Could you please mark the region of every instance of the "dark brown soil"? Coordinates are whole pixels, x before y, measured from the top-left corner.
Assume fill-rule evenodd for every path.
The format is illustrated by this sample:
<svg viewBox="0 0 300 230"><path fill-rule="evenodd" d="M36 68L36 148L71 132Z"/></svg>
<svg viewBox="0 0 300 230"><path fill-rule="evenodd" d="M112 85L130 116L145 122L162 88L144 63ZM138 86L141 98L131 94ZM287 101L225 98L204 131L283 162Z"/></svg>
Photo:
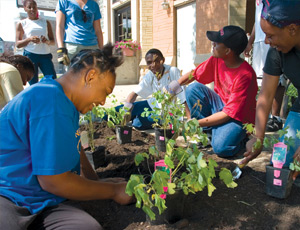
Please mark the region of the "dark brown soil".
<svg viewBox="0 0 300 230"><path fill-rule="evenodd" d="M105 229L116 230L151 229L155 230L172 229L253 229L300 229L300 198L299 196L300 188L293 185L291 193L287 199L279 199L268 196L265 192L265 167L260 165L254 165L254 167L245 167L241 178L237 180L238 186L234 189L229 189L217 179L214 182L216 189L211 197L208 197L206 190L190 196L187 199L185 210L185 219L173 224L152 225L146 221L146 214L140 209L135 207L135 204L124 206L119 205L112 201L98 201L80 202L83 208L99 221L99 222ZM100 178L115 177L124 177L127 179L133 174L144 173L144 167L136 167L133 160L136 153L146 152L150 146L155 144L154 136L144 132L133 130L131 143L119 145L114 137L116 136L115 132L101 123L96 125L96 146L105 146L105 163L101 162L102 167L95 168ZM218 158L215 154L207 155L216 160L220 166L232 169L234 166L231 159ZM94 161L104 160L103 156L99 156L99 160L95 156ZM205 149L210 153L209 149Z"/></svg>

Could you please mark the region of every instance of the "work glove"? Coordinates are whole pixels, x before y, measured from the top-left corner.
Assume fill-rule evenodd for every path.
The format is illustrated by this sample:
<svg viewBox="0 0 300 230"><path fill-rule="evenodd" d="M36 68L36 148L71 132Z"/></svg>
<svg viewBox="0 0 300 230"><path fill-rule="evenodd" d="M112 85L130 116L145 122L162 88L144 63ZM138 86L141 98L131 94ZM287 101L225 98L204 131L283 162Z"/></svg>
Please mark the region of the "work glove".
<svg viewBox="0 0 300 230"><path fill-rule="evenodd" d="M133 108L133 103L127 102L124 103L124 107L123 107L125 112L126 112L124 116L124 123L126 124L130 122L131 120L131 112Z"/></svg>
<svg viewBox="0 0 300 230"><path fill-rule="evenodd" d="M164 93L168 93L172 96L174 96L182 92L183 91L180 85L177 80L172 80L174 81L170 82L171 83L163 88Z"/></svg>
<svg viewBox="0 0 300 230"><path fill-rule="evenodd" d="M58 59L58 63L63 64L67 66L70 64L70 60L68 56L68 53L66 48L58 48L57 51Z"/></svg>

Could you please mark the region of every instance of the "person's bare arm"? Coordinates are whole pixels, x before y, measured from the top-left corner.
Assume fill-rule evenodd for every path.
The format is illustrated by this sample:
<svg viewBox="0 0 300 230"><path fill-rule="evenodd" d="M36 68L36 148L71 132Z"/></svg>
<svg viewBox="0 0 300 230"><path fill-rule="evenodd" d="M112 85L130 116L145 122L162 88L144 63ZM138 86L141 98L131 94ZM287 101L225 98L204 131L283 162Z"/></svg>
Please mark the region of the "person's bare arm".
<svg viewBox="0 0 300 230"><path fill-rule="evenodd" d="M111 199L120 204L124 205L133 202L134 198L129 196L125 192L127 182L115 183L90 180L78 175L71 172L66 172L61 174L55 175L39 175L37 176L39 183L43 190L58 196L63 197L67 199L78 200L92 200L101 199L99 200L107 199Z"/></svg>
<svg viewBox="0 0 300 230"><path fill-rule="evenodd" d="M232 118L226 114L222 111L219 112L218 112L202 119L198 120L200 126L202 127L206 127L219 125L224 123L230 120Z"/></svg>
<svg viewBox="0 0 300 230"><path fill-rule="evenodd" d="M127 97L126 102L130 103L134 103L135 102L138 95L134 92L131 92Z"/></svg>
<svg viewBox="0 0 300 230"><path fill-rule="evenodd" d="M246 147L246 151L244 154L245 158L239 164L246 164L250 161L255 158L261 153L262 147L257 149L252 152L254 144L255 144L256 140L260 140L263 144L263 141L265 134L266 125L272 105L273 100L275 95L279 80L279 76L275 76L269 75L264 73L262 85L258 98L256 108L255 131L255 137L248 141Z"/></svg>
<svg viewBox="0 0 300 230"><path fill-rule="evenodd" d="M250 52L252 49L255 38L255 25L254 23L253 27L250 37L248 41L248 43L246 49L245 48L244 53L245 57L250 57Z"/></svg>
<svg viewBox="0 0 300 230"><path fill-rule="evenodd" d="M179 82L180 86L186 85L194 81L195 80L193 76L193 74L194 70L193 70L189 72L188 72L178 79L178 84Z"/></svg>
<svg viewBox="0 0 300 230"><path fill-rule="evenodd" d="M19 22L16 27L16 46L17 48L21 48L26 46L31 42L38 43L40 42L40 38L37 36L33 36L23 39L24 31L21 23Z"/></svg>
<svg viewBox="0 0 300 230"><path fill-rule="evenodd" d="M101 27L100 18L99 20L95 20L93 23L93 25L97 38L98 43L98 47L101 48L103 47L103 35Z"/></svg>
<svg viewBox="0 0 300 230"><path fill-rule="evenodd" d="M47 21L48 38L48 39L50 39L45 42L49 45L55 45L54 35L53 32L52 27L49 21Z"/></svg>
<svg viewBox="0 0 300 230"><path fill-rule="evenodd" d="M63 12L59 10L59 11L56 12L56 36L57 44L58 48L63 48L64 46L64 42L65 26L65 14L63 14Z"/></svg>

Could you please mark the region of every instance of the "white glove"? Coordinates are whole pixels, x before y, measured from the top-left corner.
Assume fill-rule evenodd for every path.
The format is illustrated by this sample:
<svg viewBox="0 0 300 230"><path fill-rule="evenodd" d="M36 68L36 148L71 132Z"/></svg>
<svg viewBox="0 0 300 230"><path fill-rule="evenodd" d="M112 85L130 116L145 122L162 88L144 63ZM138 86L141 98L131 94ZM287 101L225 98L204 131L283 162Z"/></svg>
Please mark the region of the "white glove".
<svg viewBox="0 0 300 230"><path fill-rule="evenodd" d="M180 85L177 80L173 80L170 84L164 87L163 91L166 92L166 91L173 96L174 96L182 92L183 91Z"/></svg>

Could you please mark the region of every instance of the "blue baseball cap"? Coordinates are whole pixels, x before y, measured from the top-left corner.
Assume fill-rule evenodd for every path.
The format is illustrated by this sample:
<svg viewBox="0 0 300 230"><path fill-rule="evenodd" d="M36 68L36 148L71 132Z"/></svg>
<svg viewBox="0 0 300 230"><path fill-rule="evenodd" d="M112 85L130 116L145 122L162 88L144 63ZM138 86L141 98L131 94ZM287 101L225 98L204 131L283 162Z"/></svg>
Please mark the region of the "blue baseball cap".
<svg viewBox="0 0 300 230"><path fill-rule="evenodd" d="M275 26L282 28L288 25L293 24L300 25L300 0L263 0L263 7L261 15L261 17L273 24Z"/></svg>

